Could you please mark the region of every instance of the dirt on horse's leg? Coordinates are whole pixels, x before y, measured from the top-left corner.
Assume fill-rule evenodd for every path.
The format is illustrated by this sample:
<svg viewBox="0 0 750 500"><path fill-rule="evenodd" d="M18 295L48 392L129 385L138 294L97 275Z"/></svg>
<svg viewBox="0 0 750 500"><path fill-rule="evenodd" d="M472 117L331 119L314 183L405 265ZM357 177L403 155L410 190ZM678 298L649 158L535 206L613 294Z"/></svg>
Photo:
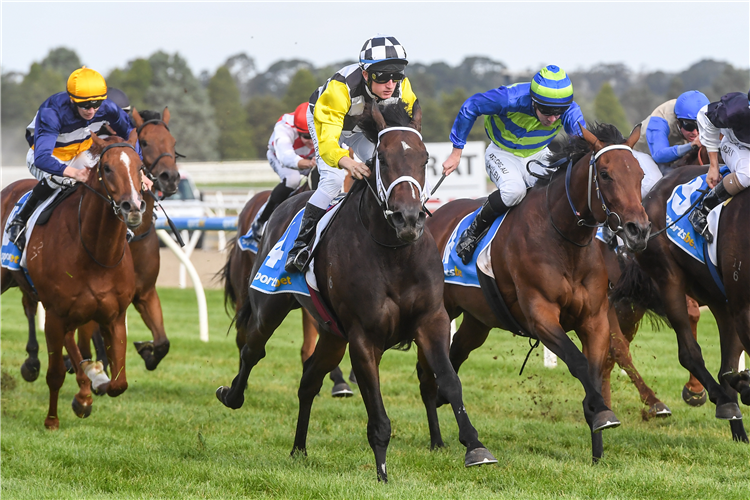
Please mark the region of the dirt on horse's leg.
<svg viewBox="0 0 750 500"><path fill-rule="evenodd" d="M82 355L75 340L75 331L66 332L64 342L74 368L79 391L74 397L72 404L73 412L80 418L86 418L91 414L93 401L91 390L91 380L87 377L82 368ZM84 338L86 346L90 345L89 338ZM79 343L83 336L79 330Z"/></svg>
<svg viewBox="0 0 750 500"><path fill-rule="evenodd" d="M144 322L151 332L153 337L153 343L138 343L138 352L144 360L147 370L155 370L159 363L168 353L170 346L164 327L163 315L160 301L157 291L153 286L147 289L139 292L134 299L133 303L140 314Z"/></svg>
<svg viewBox="0 0 750 500"><path fill-rule="evenodd" d="M697 342L697 327L700 317L700 308L698 302L689 296L686 296L687 310L693 337ZM701 394L705 391L703 386L691 372L690 377L688 381L685 385L686 388L694 394Z"/></svg>
<svg viewBox="0 0 750 500"><path fill-rule="evenodd" d="M379 481L387 482L386 454L391 434L391 425L383 404L379 378L379 365L383 352L379 346L371 345L360 328L349 330L350 342L349 349L351 361L368 415L367 433L368 441L375 456L377 476Z"/></svg>
<svg viewBox="0 0 750 500"><path fill-rule="evenodd" d="M107 394L111 397L115 397L121 394L126 390L128 386L126 374L126 363L127 339L125 321L125 314L124 310L111 324L100 324L100 329L104 341L107 354L110 364L111 381L107 390Z"/></svg>
<svg viewBox="0 0 750 500"><path fill-rule="evenodd" d="M62 386L64 382L66 372L63 360L63 348L65 332L62 322L52 313L48 312L46 317L45 326L45 335L48 353L48 369L46 379L50 394L48 414L45 420L44 424L47 429L55 430L59 429L58 406L59 390Z"/></svg>
<svg viewBox="0 0 750 500"><path fill-rule="evenodd" d="M322 333L313 353L304 363L303 372L298 391L299 410L294 443L291 455L301 453L306 455L306 441L309 424L311 408L316 395L320 392L325 375L331 371L332 367L338 366L346 350L346 341L328 333Z"/></svg>
<svg viewBox="0 0 750 500"><path fill-rule="evenodd" d="M37 339L35 321L38 302L31 297L24 293L22 297L23 308L28 321L28 338L26 348L28 356L21 367L21 373L23 378L28 382L32 382L37 379L40 371L40 362L38 358L38 353L39 347Z"/></svg>

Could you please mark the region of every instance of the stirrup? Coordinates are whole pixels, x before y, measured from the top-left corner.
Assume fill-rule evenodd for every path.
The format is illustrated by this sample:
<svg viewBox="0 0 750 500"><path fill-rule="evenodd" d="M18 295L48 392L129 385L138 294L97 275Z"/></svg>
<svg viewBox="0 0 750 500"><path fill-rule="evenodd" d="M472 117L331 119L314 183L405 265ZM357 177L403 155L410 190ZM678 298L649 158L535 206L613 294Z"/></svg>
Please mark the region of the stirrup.
<svg viewBox="0 0 750 500"><path fill-rule="evenodd" d="M294 266L300 271L298 272L303 272L305 268L305 264L306 264L310 256L310 250L308 245L298 252L293 261Z"/></svg>
<svg viewBox="0 0 750 500"><path fill-rule="evenodd" d="M255 220L251 226L252 232L251 238L256 242L259 244L262 236L262 231L263 225L258 222L258 220Z"/></svg>
<svg viewBox="0 0 750 500"><path fill-rule="evenodd" d="M25 235L27 228L26 224L22 223L14 223L12 220L7 231L9 237L9 241L15 245L19 250L23 251L25 246ZM13 228L19 228L17 234L12 234Z"/></svg>

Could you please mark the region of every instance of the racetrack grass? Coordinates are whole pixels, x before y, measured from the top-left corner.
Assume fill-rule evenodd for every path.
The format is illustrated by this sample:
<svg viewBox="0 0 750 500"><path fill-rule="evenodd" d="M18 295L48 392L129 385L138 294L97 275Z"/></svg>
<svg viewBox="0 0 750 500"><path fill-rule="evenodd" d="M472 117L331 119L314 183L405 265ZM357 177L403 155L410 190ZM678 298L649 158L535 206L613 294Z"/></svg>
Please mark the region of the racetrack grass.
<svg viewBox="0 0 750 500"><path fill-rule="evenodd" d="M217 385L228 385L236 373L238 358L233 336L224 336L230 321L223 313L221 292L208 291L211 342L199 342L194 291L161 289L166 324L172 350L155 372L147 372L131 345L128 351L128 390L118 398L96 397L90 419L75 418L69 406L78 386L69 374L60 396L60 431L50 432L42 426L47 411L46 357L42 357L42 375L34 384L23 381L18 370L25 356L26 326L16 289L2 296L2 498L406 498L551 498L750 499L750 446L732 442L728 423L714 419L714 404L690 409L679 396L687 374L678 364L675 338L671 330L640 332L632 350L641 373L673 411L671 419L643 421L637 392L618 368L613 378L614 409L624 426L605 432L604 458L596 467L590 464L590 437L581 412L582 388L561 363L553 370L542 367L541 349L533 353L522 377L517 375L528 348L527 342L497 329L461 369L466 408L483 441L499 460L498 465L467 469L463 467L464 448L458 441L455 421L448 407L439 410L446 450L430 452L429 437L415 372L416 352L387 352L381 367L382 391L393 430L388 454L389 484L378 484L366 433L366 413L357 389L353 398L331 399L329 379L313 407L306 457L289 458L296 423L301 337L299 312L293 312L267 345L267 356L251 374L243 408L233 411L222 406L213 395ZM699 336L710 372L718 371L718 337L712 316L703 313ZM151 338L136 312L129 312L130 341ZM348 375L348 355L341 366Z"/></svg>

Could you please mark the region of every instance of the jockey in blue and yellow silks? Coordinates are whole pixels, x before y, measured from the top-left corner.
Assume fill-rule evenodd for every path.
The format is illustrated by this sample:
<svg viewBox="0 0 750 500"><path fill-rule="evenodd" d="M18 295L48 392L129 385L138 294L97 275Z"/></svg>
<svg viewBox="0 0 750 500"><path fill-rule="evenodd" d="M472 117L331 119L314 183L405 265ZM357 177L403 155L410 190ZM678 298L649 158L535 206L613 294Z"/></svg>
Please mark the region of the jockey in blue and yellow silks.
<svg viewBox="0 0 750 500"><path fill-rule="evenodd" d="M456 246L458 255L466 265L471 259L476 245L495 218L504 213L512 206L519 204L525 196L527 188L535 185L536 179L526 171L526 163L534 160L544 163L550 152L548 146L563 127L569 135L580 135L580 127L586 126L581 110L573 100L573 87L570 79L562 69L551 64L537 73L530 82L504 86L471 96L461 107L450 134L453 150L450 156L443 164L443 174L448 175L457 168L467 138L477 118L485 114L485 130L491 141L485 153L485 165L488 174L499 190L490 194L481 211L460 238Z"/></svg>
<svg viewBox="0 0 750 500"><path fill-rule="evenodd" d="M72 73L67 82L66 91L55 94L42 103L32 122L27 127L26 136L30 149L27 155L27 165L32 175L40 181L34 188L24 205L8 227L9 238L22 251L24 247L26 223L37 206L51 195L57 188L72 186L76 181L85 182L88 177L88 169L96 165L98 158L94 158L89 151L93 143L90 133L99 131L105 124L109 124L120 137L127 138L133 128L127 114L113 102L107 99L107 85L101 74L83 66ZM151 181L144 177L144 182L150 190ZM137 143L136 148L140 155L140 147Z"/></svg>

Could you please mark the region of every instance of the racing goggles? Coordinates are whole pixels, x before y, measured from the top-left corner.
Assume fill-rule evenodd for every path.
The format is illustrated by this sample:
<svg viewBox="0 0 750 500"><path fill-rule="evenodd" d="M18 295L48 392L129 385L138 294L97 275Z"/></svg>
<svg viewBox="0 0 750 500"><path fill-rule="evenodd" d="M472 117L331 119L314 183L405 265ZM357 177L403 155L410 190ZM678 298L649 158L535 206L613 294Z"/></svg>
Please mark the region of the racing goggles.
<svg viewBox="0 0 750 500"><path fill-rule="evenodd" d="M688 132L691 132L696 130L697 128L697 124L696 120L682 119L678 119L679 124L681 128Z"/></svg>
<svg viewBox="0 0 750 500"><path fill-rule="evenodd" d="M378 72L376 71L371 74L372 81L376 83L383 84L390 82L388 81L400 82L405 78L405 74L402 72Z"/></svg>
<svg viewBox="0 0 750 500"><path fill-rule="evenodd" d="M299 132L298 133L300 137L300 138L308 140L311 139L311 135L309 133L305 133Z"/></svg>
<svg viewBox="0 0 750 500"><path fill-rule="evenodd" d="M551 116L559 116L563 114L567 111L568 107L567 106L561 107L554 107L546 106L536 103L535 104L536 109L544 116L550 117Z"/></svg>
<svg viewBox="0 0 750 500"><path fill-rule="evenodd" d="M98 109L101 105L103 102L103 100L89 100L91 101L76 102L76 106L83 109Z"/></svg>

